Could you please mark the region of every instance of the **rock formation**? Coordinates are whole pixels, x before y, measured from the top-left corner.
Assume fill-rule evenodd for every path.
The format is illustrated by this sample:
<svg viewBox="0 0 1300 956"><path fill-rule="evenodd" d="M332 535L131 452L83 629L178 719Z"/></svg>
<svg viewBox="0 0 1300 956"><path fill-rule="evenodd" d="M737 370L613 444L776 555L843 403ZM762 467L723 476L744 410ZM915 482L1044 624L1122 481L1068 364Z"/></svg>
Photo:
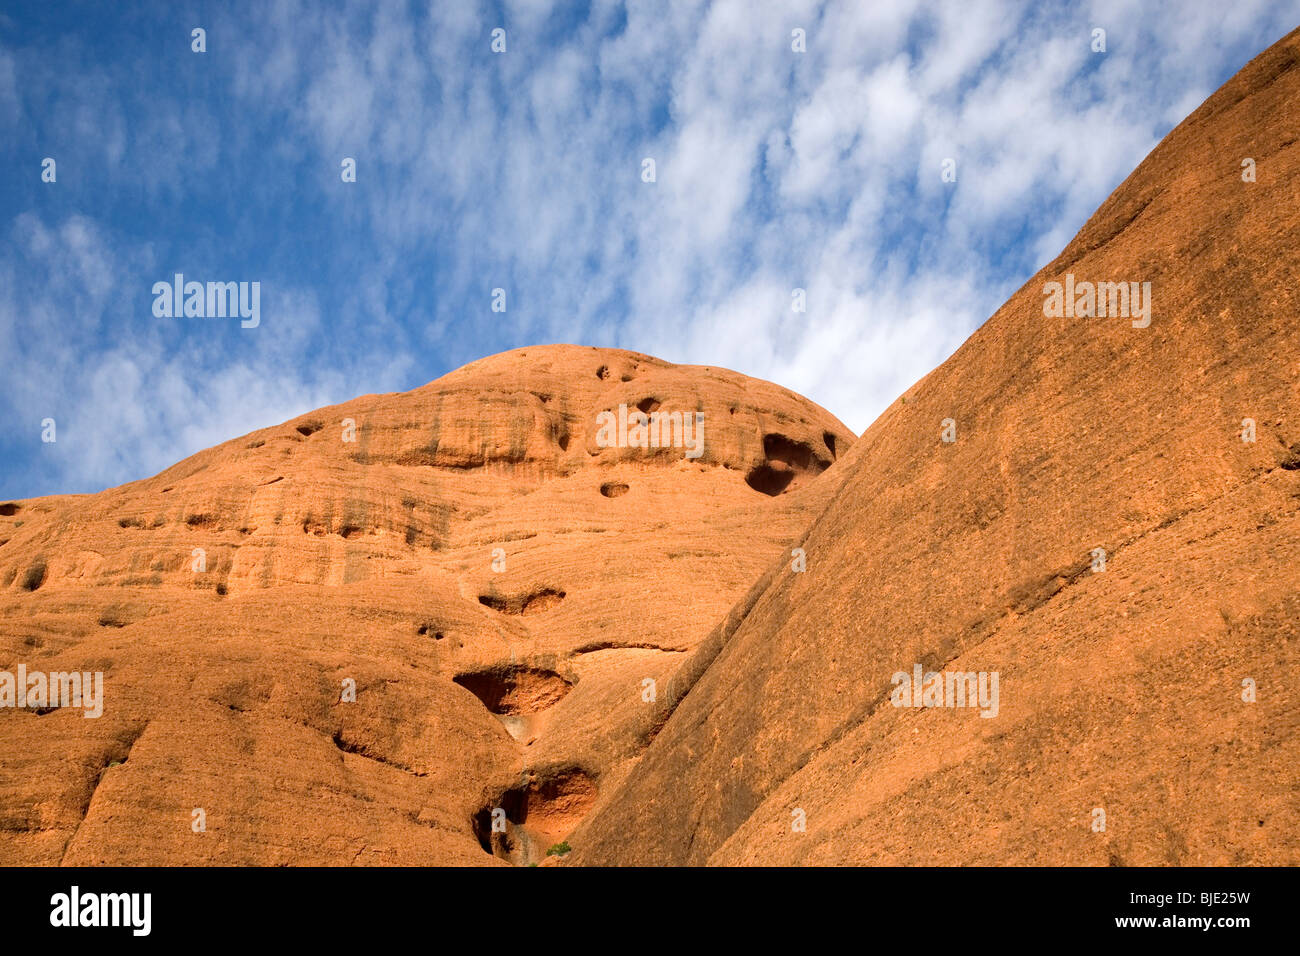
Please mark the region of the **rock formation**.
<svg viewBox="0 0 1300 956"><path fill-rule="evenodd" d="M913 386L857 440L826 411L776 386L717 369L676 366L634 353L565 346L529 348L481 360L408 394L363 397L203 451L152 478L96 494L0 503L0 669L104 673L103 716L41 705L0 708L0 863L521 864L1299 864L1300 719L1293 704L1300 659L1300 334L1295 276L1300 236L1300 30L1261 54L1160 143L1066 247L939 368ZM626 441L629 416L703 413L702 454ZM930 675L968 674L997 698L956 699ZM602 412L617 412L619 442L601 436ZM1070 293L1069 309L1052 308L1052 282ZM919 669L917 697L898 696Z"/></svg>
<svg viewBox="0 0 1300 956"><path fill-rule="evenodd" d="M1300 35L1298 30L1255 59L1172 132L1096 212L1073 241L942 365L911 388L869 428L837 467L847 472L841 491L805 534L806 574L770 570L768 581L682 665L693 683L621 790L571 836L574 863L1237 865L1300 863L1300 720L1293 692L1300 669L1300 304L1295 277L1300 238ZM1148 328L1127 317L1049 318L1044 287L1069 275L1081 282L1150 282L1154 306ZM1000 712L990 720L971 709L894 707L894 673L999 673ZM1242 181L1245 158L1255 161L1257 181Z"/></svg>
<svg viewBox="0 0 1300 956"><path fill-rule="evenodd" d="M0 670L104 673L103 715L89 720L76 708L0 707L0 864L466 864L539 861L624 778L646 747L679 664L826 502L836 477L813 482L854 440L848 429L820 408L779 387L718 369L677 366L625 351L556 346L525 349L478 361L408 394L363 397L206 450L151 478L93 495L44 498L0 504ZM695 456L667 418L658 449L628 442L627 420L698 413L704 437ZM600 435L601 415L622 407L625 434ZM503 812L505 833L492 830L492 809Z"/></svg>

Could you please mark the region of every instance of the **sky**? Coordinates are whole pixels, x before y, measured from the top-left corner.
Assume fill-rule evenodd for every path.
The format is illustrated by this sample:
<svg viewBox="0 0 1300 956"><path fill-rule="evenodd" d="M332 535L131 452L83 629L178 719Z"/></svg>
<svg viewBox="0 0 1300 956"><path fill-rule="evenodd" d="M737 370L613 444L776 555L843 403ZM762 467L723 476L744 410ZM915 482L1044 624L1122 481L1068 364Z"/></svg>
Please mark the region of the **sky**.
<svg viewBox="0 0 1300 956"><path fill-rule="evenodd" d="M409 390L486 354L556 342L632 349L680 363L720 366L774 381L812 398L859 433L905 389L941 362L1064 245L1161 138L1252 57L1300 24L1300 2L1252 1L1017 3L1006 0L790 2L545 3L540 1L119 3L4 0L0 23L0 498L91 492L148 476L205 447L362 394ZM188 281L259 282L259 324L246 329L238 317L157 316L154 287L179 273ZM344 181L344 159L355 160L355 182Z"/></svg>

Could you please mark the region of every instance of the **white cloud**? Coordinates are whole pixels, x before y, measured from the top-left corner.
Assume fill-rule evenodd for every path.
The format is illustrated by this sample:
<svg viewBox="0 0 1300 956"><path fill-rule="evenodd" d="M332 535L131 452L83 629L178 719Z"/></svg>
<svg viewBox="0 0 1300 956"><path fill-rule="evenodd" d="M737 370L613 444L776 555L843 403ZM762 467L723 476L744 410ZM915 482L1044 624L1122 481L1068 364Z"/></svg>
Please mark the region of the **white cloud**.
<svg viewBox="0 0 1300 956"><path fill-rule="evenodd" d="M13 372L0 397L26 419L59 395L59 406L91 444L50 474L74 487L141 476L203 446L358 393L414 385L421 372L529 342L613 343L686 363L728 366L800 390L860 431L895 397L953 351L1039 265L1053 257L1166 130L1247 59L1293 26L1300 4L1247 0L1224 6L1097 0L1085 6L1008 2L684 2L664 6L594 2L588 21L561 28L575 8L511 0L500 23L492 6L464 3L406 6L350 2L329 18L294 0L214 14L209 40L225 38L209 99L190 103L161 88L147 117L129 122L102 68L57 83L74 127L105 118L97 154L128 165L144 150L161 250L83 215L19 212L11 224L15 248L0 265L16 287L0 291L0 328ZM361 250L308 276L266 276L270 310L255 340L133 322L119 346L76 342L43 352L22 335L38 321L93 328L139 297L139 277L155 272L155 258L213 261L220 238L193 241L170 211L198 176L219 177L232 150L264 156L269 172L296 161L315 171L300 193L330 210L336 248ZM45 100L23 79L35 53L0 51L0 121ZM340 157L356 157L360 182L350 193L336 190ZM486 306L492 287L507 286L511 312L494 317ZM497 56L487 48L492 27L507 27L510 52ZM1108 29L1108 53L1090 52L1090 29ZM658 183L640 182L642 157L656 158ZM790 312L792 288L808 289L808 312ZM941 182L940 162L957 159L958 183ZM790 50L792 28L807 30L807 53ZM329 344L330 364L308 360Z"/></svg>

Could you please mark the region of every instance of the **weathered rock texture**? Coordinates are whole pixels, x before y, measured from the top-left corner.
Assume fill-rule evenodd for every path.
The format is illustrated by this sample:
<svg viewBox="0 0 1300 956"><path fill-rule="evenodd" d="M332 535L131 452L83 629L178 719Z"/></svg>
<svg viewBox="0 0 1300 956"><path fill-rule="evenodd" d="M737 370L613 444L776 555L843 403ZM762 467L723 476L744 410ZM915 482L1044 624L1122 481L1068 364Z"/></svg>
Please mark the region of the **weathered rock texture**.
<svg viewBox="0 0 1300 956"><path fill-rule="evenodd" d="M480 360L411 393L363 397L209 449L154 477L90 496L53 497L0 504L0 669L104 671L106 702L98 720L73 710L0 709L0 863L451 864L538 860L618 787L659 725L678 665L829 500L838 469L818 478L853 441L853 435L826 411L776 386L719 369L677 366L630 352L552 345ZM600 447L597 414L619 406L703 414L703 455L690 460L684 448ZM491 831L494 806L508 817L505 835ZM206 813L206 832L191 829L195 807ZM356 681L356 703L341 700L348 678ZM781 488L753 479L772 472Z"/></svg>
<svg viewBox="0 0 1300 956"><path fill-rule="evenodd" d="M1300 713L1300 330L1295 272L1300 241L1300 32L1261 55L1165 139L1065 248L946 363L907 392L857 441L825 411L777 387L720 370L679 367L631 353L568 347L533 348L481 360L410 394L364 397L202 452L153 478L95 495L0 503L0 666L106 672L106 712L0 710L0 863L793 863L1300 864ZM705 412L705 455L597 446L597 412L619 406ZM1043 285L1070 273L1079 281L1151 282L1153 318L1045 318ZM914 668L999 674L999 710L892 707L894 675ZM206 810L207 832L191 832L193 809ZM356 680L356 703L339 700L346 679ZM1245 157L1257 163L1257 182L1242 182ZM561 839L574 847L564 858L545 855ZM494 807L510 824L493 833Z"/></svg>
<svg viewBox="0 0 1300 956"><path fill-rule="evenodd" d="M951 359L907 392L859 439L840 466L849 473L843 488L806 535L807 573L780 569L682 667L694 682L625 784L571 835L573 862L689 864L1300 864L1300 710L1300 325L1296 267L1300 250L1300 30L1254 60L1165 139L1100 208L1069 246L1005 304ZM925 669L1000 672L1000 713L987 720L971 709L908 709L891 706L892 675L921 662ZM1155 307L1149 329L1122 318L1045 318L1044 284L1070 273L1082 281L1151 281ZM941 421L955 419L957 442L941 442ZM1258 182L1242 182L1242 159L1257 163ZM1094 548L1108 552L1105 572L1092 572ZM1242 700L1247 678L1258 683L1257 703ZM1257 441L1241 440L1246 418L1256 422ZM1094 808L1105 810L1105 832L1093 831Z"/></svg>

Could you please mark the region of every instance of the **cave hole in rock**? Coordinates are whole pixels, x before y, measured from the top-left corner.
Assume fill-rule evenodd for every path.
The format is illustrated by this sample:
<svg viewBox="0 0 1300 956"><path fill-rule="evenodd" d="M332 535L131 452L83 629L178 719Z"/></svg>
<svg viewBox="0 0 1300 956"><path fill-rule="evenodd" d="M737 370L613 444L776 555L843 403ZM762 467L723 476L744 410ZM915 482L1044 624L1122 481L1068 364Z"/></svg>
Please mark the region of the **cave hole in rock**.
<svg viewBox="0 0 1300 956"><path fill-rule="evenodd" d="M752 468L746 476L746 482L752 488L766 495L775 496L784 492L801 472L817 474L829 466L830 462L816 453L809 444L777 433L769 433L763 436L764 461Z"/></svg>
<svg viewBox="0 0 1300 956"><path fill-rule="evenodd" d="M598 794L594 779L588 772L576 767L564 767L529 774L527 779L505 790L472 817L472 829L484 851L520 865L544 859L547 849L573 832L595 804ZM504 831L493 829L494 810L499 821L503 817Z"/></svg>
<svg viewBox="0 0 1300 956"><path fill-rule="evenodd" d="M553 670L529 665L505 664L460 674L452 680L473 693L492 714L507 716L520 716L539 712L552 706L568 694L572 688L572 683Z"/></svg>
<svg viewBox="0 0 1300 956"><path fill-rule="evenodd" d="M479 603L501 613L519 615L527 615L544 612L558 605L567 596L565 591L552 588L543 588L535 591L512 595L485 594L478 597Z"/></svg>
<svg viewBox="0 0 1300 956"><path fill-rule="evenodd" d="M790 484L795 476L795 471L783 463L772 464L764 463L753 468L746 476L746 483L755 490L769 496L776 496L781 494Z"/></svg>
<svg viewBox="0 0 1300 956"><path fill-rule="evenodd" d="M770 461L779 461L801 470L813 469L817 471L823 470L830 464L816 454L809 444L775 433L768 433L763 438L764 456Z"/></svg>
<svg viewBox="0 0 1300 956"><path fill-rule="evenodd" d="M32 592L40 588L47 578L47 566L44 560L38 560L29 567L23 576L20 586L24 591Z"/></svg>

